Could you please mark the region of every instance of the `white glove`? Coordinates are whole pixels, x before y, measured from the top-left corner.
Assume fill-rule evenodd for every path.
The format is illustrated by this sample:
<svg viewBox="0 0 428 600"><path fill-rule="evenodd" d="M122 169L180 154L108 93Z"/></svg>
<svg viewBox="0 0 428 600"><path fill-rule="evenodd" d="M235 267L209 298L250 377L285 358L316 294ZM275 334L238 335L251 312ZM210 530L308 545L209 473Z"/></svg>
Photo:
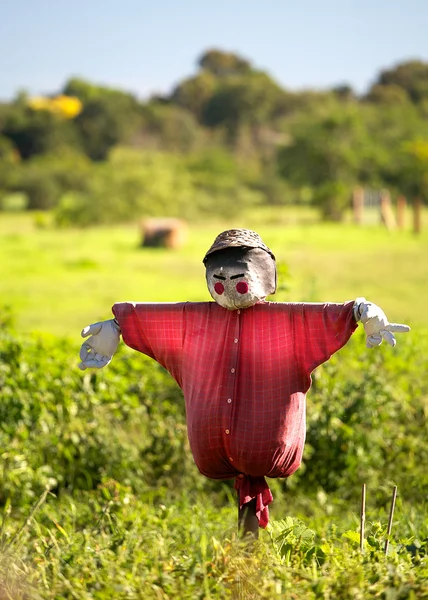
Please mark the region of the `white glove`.
<svg viewBox="0 0 428 600"><path fill-rule="evenodd" d="M402 333L410 331L410 327L404 324L390 323L382 309L376 305L368 301L364 298L359 298L355 301L354 308L354 314L357 321L361 320L365 330L366 338L366 346L369 348L380 345L384 340L393 347L397 344L393 333Z"/></svg>
<svg viewBox="0 0 428 600"><path fill-rule="evenodd" d="M109 364L117 348L120 341L120 327L116 321L113 319L96 323L86 327L82 330L81 335L83 337L91 336L82 345L80 351L80 358L82 362L78 365L81 370L92 367L101 368Z"/></svg>

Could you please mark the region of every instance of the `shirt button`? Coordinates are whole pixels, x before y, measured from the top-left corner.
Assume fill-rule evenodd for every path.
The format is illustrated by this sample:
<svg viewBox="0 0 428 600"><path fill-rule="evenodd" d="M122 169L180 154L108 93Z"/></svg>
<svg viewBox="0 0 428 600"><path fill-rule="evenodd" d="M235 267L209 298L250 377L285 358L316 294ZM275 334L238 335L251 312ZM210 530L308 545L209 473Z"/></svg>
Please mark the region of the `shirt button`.
<svg viewBox="0 0 428 600"><path fill-rule="evenodd" d="M227 428L225 431L226 434L229 434L230 432L229 428L228 430Z"/></svg>
<svg viewBox="0 0 428 600"><path fill-rule="evenodd" d="M237 310L237 314L239 315L241 311L239 310Z"/></svg>
<svg viewBox="0 0 428 600"><path fill-rule="evenodd" d="M236 337L234 340L234 343L238 343L238 339Z"/></svg>
<svg viewBox="0 0 428 600"><path fill-rule="evenodd" d="M229 397L227 400L227 404L228 402L230 404L232 401L231 397L230 399Z"/></svg>
<svg viewBox="0 0 428 600"><path fill-rule="evenodd" d="M233 367L231 370L231 373L235 373L235 369Z"/></svg>
<svg viewBox="0 0 428 600"><path fill-rule="evenodd" d="M234 459L233 458L233 457L229 457L229 459L232 463Z"/></svg>

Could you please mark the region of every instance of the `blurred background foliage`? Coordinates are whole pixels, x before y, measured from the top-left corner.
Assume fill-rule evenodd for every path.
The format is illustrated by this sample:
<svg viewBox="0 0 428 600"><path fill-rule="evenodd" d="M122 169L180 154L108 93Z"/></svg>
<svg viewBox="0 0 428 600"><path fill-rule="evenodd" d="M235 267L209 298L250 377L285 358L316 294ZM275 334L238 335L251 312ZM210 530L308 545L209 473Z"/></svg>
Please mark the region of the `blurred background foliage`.
<svg viewBox="0 0 428 600"><path fill-rule="evenodd" d="M9 195L23 194L22 205L30 209L53 209L57 225L83 226L106 222L118 222L151 215L179 216L194 219L215 214L229 217L252 205L313 204L324 219L341 220L350 204L352 189L357 184L373 189L389 188L393 196L404 194L411 201L417 196L426 201L428 189L428 64L414 59L379 73L367 93L358 96L347 84L324 91L311 90L291 91L283 88L266 73L253 67L250 61L233 53L210 48L199 58L196 73L177 84L170 94L141 100L129 93L76 78L68 80L62 89L44 97L30 98L22 91L12 102L0 104L0 206L5 210L10 206Z"/></svg>

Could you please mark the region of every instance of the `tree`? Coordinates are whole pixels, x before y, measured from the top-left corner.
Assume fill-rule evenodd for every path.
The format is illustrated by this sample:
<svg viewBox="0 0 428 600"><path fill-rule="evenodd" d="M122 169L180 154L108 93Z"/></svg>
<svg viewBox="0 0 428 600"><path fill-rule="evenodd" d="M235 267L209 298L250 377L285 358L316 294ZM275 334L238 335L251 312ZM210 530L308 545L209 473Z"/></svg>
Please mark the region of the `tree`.
<svg viewBox="0 0 428 600"><path fill-rule="evenodd" d="M3 122L1 134L11 140L23 159L28 159L35 155L53 152L65 147L79 147L79 140L71 121L65 119L60 115L48 110L35 110L19 98L11 104Z"/></svg>
<svg viewBox="0 0 428 600"><path fill-rule="evenodd" d="M63 87L62 93L63 95L77 98L84 104L92 100L102 97L124 97L131 98L135 100L133 95L118 89L105 86L98 85L80 78L70 78Z"/></svg>
<svg viewBox="0 0 428 600"><path fill-rule="evenodd" d="M284 98L284 91L267 74L260 72L252 72L251 74L226 80L213 95L206 105L203 116L203 120L206 125L213 127L225 125L233 131L237 130L240 125L245 124L258 125L270 122L275 115Z"/></svg>
<svg viewBox="0 0 428 600"><path fill-rule="evenodd" d="M251 71L251 63L247 60L234 53L229 53L216 49L212 49L205 52L200 58L198 62L200 68L213 74L218 77L224 77L239 74L245 74Z"/></svg>
<svg viewBox="0 0 428 600"><path fill-rule="evenodd" d="M390 84L386 85L376 84L371 87L369 93L363 99L377 104L391 105L404 104L410 101L409 95L405 89L396 84Z"/></svg>
<svg viewBox="0 0 428 600"><path fill-rule="evenodd" d="M332 88L331 92L341 100L355 100L356 96L354 91L350 85L346 84L342 84Z"/></svg>
<svg viewBox="0 0 428 600"><path fill-rule="evenodd" d="M16 152L13 144L11 140L4 136L0 135L0 162L9 164L13 164L17 159Z"/></svg>
<svg viewBox="0 0 428 600"><path fill-rule="evenodd" d="M142 110L143 123L136 139L134 145L138 146L187 152L193 149L204 136L204 132L195 119L194 115L178 106L156 102L149 102Z"/></svg>
<svg viewBox="0 0 428 600"><path fill-rule="evenodd" d="M120 143L129 143L134 133L139 127L141 123L140 107L133 97L125 94L108 94L104 96L95 97L85 103L82 111L75 120L76 128L80 135L83 147L88 156L94 160L105 160L111 148Z"/></svg>
<svg viewBox="0 0 428 600"><path fill-rule="evenodd" d="M413 102L418 103L425 98L428 98L428 64L418 60L412 60L398 65L391 69L382 71L377 80L369 91L369 96L372 92L374 87L379 86L397 86L406 91L409 97Z"/></svg>
<svg viewBox="0 0 428 600"><path fill-rule="evenodd" d="M174 89L170 97L171 102L190 111L200 121L206 105L211 98L217 86L217 79L210 71L203 71L196 76L184 80Z"/></svg>
<svg viewBox="0 0 428 600"><path fill-rule="evenodd" d="M418 197L428 201L428 143L426 139L418 138L404 142L399 149L395 170L396 179L399 181L400 191L410 199Z"/></svg>
<svg viewBox="0 0 428 600"><path fill-rule="evenodd" d="M418 160L417 155L413 155L410 149L413 143L428 138L428 121L424 118L419 106L408 101L402 104L398 103L366 106L364 112L369 139L367 145L361 149L366 160L359 167L362 182L367 181L380 187L387 187L394 193L412 194L412 171L420 169L416 165ZM416 185L420 179L416 177L415 181Z"/></svg>
<svg viewBox="0 0 428 600"><path fill-rule="evenodd" d="M279 174L296 187L310 186L313 191L314 203L320 207L324 218L340 220L349 204L351 188L360 178L359 171L363 162L365 149L369 146L367 131L361 110L355 105L345 106L336 105L335 109L323 116L302 117L292 130L292 142L280 149L277 157Z"/></svg>
<svg viewBox="0 0 428 600"><path fill-rule="evenodd" d="M132 94L113 88L97 85L79 78L72 78L65 85L62 94L78 98L83 103L83 110L75 120L76 128L81 138L84 149L88 156L94 160L104 160L112 147L118 144L130 142L134 131L139 129L141 122L141 105Z"/></svg>

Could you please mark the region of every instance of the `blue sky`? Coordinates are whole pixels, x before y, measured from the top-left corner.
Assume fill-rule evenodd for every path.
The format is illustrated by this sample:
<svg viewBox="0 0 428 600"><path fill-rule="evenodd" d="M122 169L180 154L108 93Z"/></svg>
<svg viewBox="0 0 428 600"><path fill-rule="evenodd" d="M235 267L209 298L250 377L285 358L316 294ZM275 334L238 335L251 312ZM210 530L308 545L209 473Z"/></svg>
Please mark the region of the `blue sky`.
<svg viewBox="0 0 428 600"><path fill-rule="evenodd" d="M236 52L251 60L256 67L266 70L283 86L290 89L321 88L347 83L362 93L376 77L380 70L412 58L428 61L428 1L346 0L218 0L207 2L200 0L68 0L0 0L0 100L10 100L18 90L25 89L31 94L58 92L69 77L76 76L131 91L143 99L153 93L170 92L177 82L195 72L197 58L207 49L213 47Z"/></svg>

